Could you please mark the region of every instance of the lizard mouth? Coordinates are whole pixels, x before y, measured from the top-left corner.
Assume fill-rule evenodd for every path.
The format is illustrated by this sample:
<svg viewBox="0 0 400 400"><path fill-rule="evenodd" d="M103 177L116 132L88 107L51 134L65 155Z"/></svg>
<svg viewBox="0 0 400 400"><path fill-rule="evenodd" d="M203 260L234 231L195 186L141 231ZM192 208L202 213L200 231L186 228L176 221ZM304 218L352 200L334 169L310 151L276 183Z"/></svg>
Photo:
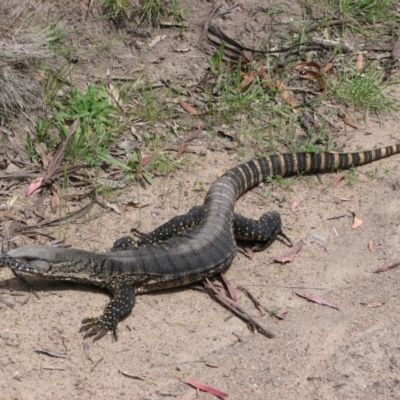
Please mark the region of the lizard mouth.
<svg viewBox="0 0 400 400"><path fill-rule="evenodd" d="M20 259L9 257L4 258L0 259L0 263L13 269L23 272L27 272L40 275L50 271L51 267L51 264L45 261L36 260L28 261L24 259Z"/></svg>

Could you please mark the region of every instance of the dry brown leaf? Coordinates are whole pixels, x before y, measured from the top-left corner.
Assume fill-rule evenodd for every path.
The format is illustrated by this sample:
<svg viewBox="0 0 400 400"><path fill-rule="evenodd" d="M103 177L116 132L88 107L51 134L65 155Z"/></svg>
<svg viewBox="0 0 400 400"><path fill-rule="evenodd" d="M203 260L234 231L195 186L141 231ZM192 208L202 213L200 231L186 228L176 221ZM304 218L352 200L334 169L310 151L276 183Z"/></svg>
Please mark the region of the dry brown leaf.
<svg viewBox="0 0 400 400"><path fill-rule="evenodd" d="M392 52L391 50L391 55L394 60L400 60L400 38L398 38L393 47Z"/></svg>
<svg viewBox="0 0 400 400"><path fill-rule="evenodd" d="M276 262L278 262L283 264L287 262L292 262L294 259L296 255L301 249L304 243L301 239L300 241L291 248L288 252L283 255L274 258L275 263Z"/></svg>
<svg viewBox="0 0 400 400"><path fill-rule="evenodd" d="M22 217L17 216L10 211L9 210L5 210L0 212L0 217L5 218L6 218L18 221L22 221L25 219Z"/></svg>
<svg viewBox="0 0 400 400"><path fill-rule="evenodd" d="M280 80L276 80L276 87L280 92L280 94L283 100L287 102L292 108L292 111L295 113L299 112L298 111L298 110L294 108L298 105L294 98L292 96L291 92L285 89L285 87L284 83Z"/></svg>
<svg viewBox="0 0 400 400"><path fill-rule="evenodd" d="M327 64L326 65L323 69L324 74L325 73L329 71L334 65L334 64L335 63L331 62Z"/></svg>
<svg viewBox="0 0 400 400"><path fill-rule="evenodd" d="M356 65L355 66L357 70L357 71L361 71L363 69L364 59L363 55L361 53L357 55Z"/></svg>
<svg viewBox="0 0 400 400"><path fill-rule="evenodd" d="M178 150L177 155L178 158L182 156L182 155L186 150L188 147L189 146L185 144L185 145L180 146Z"/></svg>
<svg viewBox="0 0 400 400"><path fill-rule="evenodd" d="M367 304L365 304L366 307L371 308L377 308L382 306L386 303L385 302L377 300L375 301L373 301Z"/></svg>
<svg viewBox="0 0 400 400"><path fill-rule="evenodd" d="M362 225L363 223L363 221L359 219L355 214L354 216L352 227L352 229L356 229Z"/></svg>
<svg viewBox="0 0 400 400"><path fill-rule="evenodd" d="M239 85L239 90L242 90L248 86L253 81L255 73L256 72L252 71L251 72L243 74L242 79L242 80Z"/></svg>
<svg viewBox="0 0 400 400"><path fill-rule="evenodd" d="M400 264L400 262L396 262L396 263L389 265L390 266L380 268L374 271L374 273L380 273L385 272L398 267Z"/></svg>
<svg viewBox="0 0 400 400"><path fill-rule="evenodd" d="M356 129L358 129L358 127L356 123L352 120L346 117L344 117L343 119L342 117L343 122L348 125Z"/></svg>
<svg viewBox="0 0 400 400"><path fill-rule="evenodd" d="M117 106L122 107L122 100L120 96L119 90L111 83L109 81L107 90L109 97L109 104Z"/></svg>
<svg viewBox="0 0 400 400"><path fill-rule="evenodd" d="M186 112L187 112L192 115L196 115L198 114L197 110L185 101L183 100L182 99L180 103L182 107Z"/></svg>
<svg viewBox="0 0 400 400"><path fill-rule="evenodd" d="M38 154L40 157L42 161L43 167L46 168L47 168L48 164L49 164L49 160L45 152L45 151L40 143L36 143L35 145L35 149Z"/></svg>

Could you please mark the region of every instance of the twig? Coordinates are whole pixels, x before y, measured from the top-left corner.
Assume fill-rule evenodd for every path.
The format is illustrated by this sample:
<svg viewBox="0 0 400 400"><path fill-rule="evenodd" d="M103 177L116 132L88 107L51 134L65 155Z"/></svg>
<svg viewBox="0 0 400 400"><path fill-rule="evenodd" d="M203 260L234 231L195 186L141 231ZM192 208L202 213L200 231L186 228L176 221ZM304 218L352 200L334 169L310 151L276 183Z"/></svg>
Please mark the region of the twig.
<svg viewBox="0 0 400 400"><path fill-rule="evenodd" d="M6 305L11 308L15 307L15 304L7 300L2 297L0 297L0 302Z"/></svg>
<svg viewBox="0 0 400 400"><path fill-rule="evenodd" d="M284 317L276 314L274 311L270 310L259 302L249 290L241 286L237 288L242 291L248 296L255 306L256 307L261 311L261 309L262 309L272 316L272 315L279 319L284 319Z"/></svg>
<svg viewBox="0 0 400 400"><path fill-rule="evenodd" d="M93 371L102 360L103 362L104 357L102 357L91 367L93 368L91 368L89 373L92 373Z"/></svg>
<svg viewBox="0 0 400 400"><path fill-rule="evenodd" d="M90 13L93 2L93 0L89 0L87 11L85 16L85 20L87 21Z"/></svg>
<svg viewBox="0 0 400 400"><path fill-rule="evenodd" d="M117 371L122 374L122 375L130 378L135 379L141 380L149 383L156 384L156 382L145 378L140 376L131 374L127 372L120 370Z"/></svg>
<svg viewBox="0 0 400 400"><path fill-rule="evenodd" d="M248 313L242 306L228 298L221 290L218 290L207 278L203 284L213 297L222 303L234 313L252 326L256 328L267 337L272 338L275 336L271 331L253 317L248 314Z"/></svg>

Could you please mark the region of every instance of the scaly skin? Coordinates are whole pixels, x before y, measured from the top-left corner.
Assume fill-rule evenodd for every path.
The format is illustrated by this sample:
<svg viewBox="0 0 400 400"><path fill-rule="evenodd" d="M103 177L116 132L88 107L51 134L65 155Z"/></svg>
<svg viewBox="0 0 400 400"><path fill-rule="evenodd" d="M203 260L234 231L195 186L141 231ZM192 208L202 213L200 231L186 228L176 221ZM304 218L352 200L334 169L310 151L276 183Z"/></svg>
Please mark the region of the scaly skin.
<svg viewBox="0 0 400 400"><path fill-rule="evenodd" d="M271 176L284 176L300 172L318 172L343 169L368 163L400 152L400 144L373 150L355 153L329 153L313 154L307 153L283 154L266 157L261 157L239 165L228 171L213 184L207 194L204 205L204 216L196 227L188 231L184 231L161 243L147 247L135 248L108 253L93 253L78 249L63 249L35 245L23 246L0 255L0 263L13 269L53 279L90 283L107 289L114 296L101 317L84 320L81 330L85 332L85 337L95 335L95 340L103 336L110 330L115 330L120 319L131 311L135 300L135 294L155 290L186 285L224 271L229 267L237 251L233 230L234 205L237 199L248 190L264 181Z"/></svg>
<svg viewBox="0 0 400 400"><path fill-rule="evenodd" d="M135 241L131 236L125 236L115 241L111 250L111 252L128 249L134 247L145 247L163 242L171 238L181 232L187 231L197 226L204 216L205 206L194 206L188 213L174 217L148 234L141 233L135 229L131 230L141 238ZM276 211L271 211L266 213L258 220L247 218L235 213L233 217L233 232L236 240L248 241L254 243L253 251L259 251L264 250L269 247L278 236L282 236L292 245L290 239L283 233L280 215Z"/></svg>

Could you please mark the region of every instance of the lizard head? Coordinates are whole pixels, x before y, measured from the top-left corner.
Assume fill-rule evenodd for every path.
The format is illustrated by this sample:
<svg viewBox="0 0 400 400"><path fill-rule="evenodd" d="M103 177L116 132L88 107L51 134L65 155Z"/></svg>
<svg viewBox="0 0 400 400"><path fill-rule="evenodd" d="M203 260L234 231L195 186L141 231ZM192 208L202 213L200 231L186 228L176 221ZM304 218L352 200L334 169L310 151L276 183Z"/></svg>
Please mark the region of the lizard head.
<svg viewBox="0 0 400 400"><path fill-rule="evenodd" d="M90 253L80 249L64 248L58 248L49 246L37 245L25 245L9 251L0 255L0 265L7 266L14 270L57 279L68 279L71 273L79 276L83 266L90 262Z"/></svg>

